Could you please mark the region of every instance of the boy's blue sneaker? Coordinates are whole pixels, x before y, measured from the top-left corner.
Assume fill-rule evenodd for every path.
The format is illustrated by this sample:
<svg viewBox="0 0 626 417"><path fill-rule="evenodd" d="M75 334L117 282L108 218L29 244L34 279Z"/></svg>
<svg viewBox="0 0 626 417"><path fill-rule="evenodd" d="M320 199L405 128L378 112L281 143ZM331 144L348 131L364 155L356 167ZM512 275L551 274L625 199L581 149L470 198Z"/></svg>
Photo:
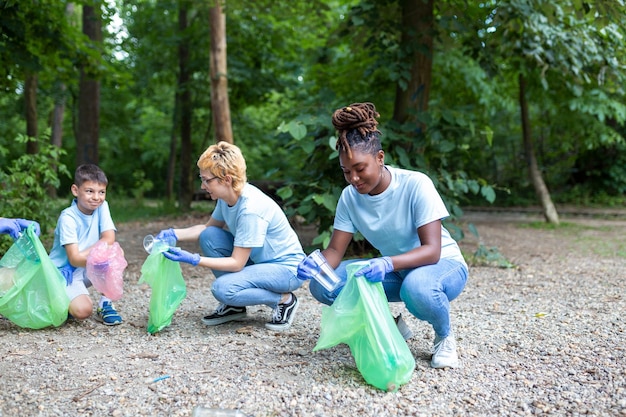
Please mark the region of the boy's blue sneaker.
<svg viewBox="0 0 626 417"><path fill-rule="evenodd" d="M104 302L102 307L97 309L97 319L106 325L112 326L113 325L117 325L122 323L122 318L117 312L114 308L111 302L107 301Z"/></svg>

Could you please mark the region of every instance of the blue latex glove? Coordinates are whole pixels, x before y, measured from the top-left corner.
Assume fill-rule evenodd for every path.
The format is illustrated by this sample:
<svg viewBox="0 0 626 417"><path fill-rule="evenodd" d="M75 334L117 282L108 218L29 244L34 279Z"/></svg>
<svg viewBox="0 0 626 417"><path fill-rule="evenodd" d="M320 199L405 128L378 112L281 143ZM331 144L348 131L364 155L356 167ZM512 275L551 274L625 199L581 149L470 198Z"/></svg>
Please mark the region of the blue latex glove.
<svg viewBox="0 0 626 417"><path fill-rule="evenodd" d="M109 263L108 261L104 261L96 264L93 264L93 269L95 273L101 274L105 274L109 269Z"/></svg>
<svg viewBox="0 0 626 417"><path fill-rule="evenodd" d="M173 261L182 262L188 263L195 266L200 262L200 254L193 254L180 248L176 247L171 247L166 251L162 252L165 257Z"/></svg>
<svg viewBox="0 0 626 417"><path fill-rule="evenodd" d="M156 236L155 239L161 241L170 243L173 246L178 239L172 227L168 229L165 229L160 231Z"/></svg>
<svg viewBox="0 0 626 417"><path fill-rule="evenodd" d="M301 261L297 268L297 278L304 281L311 279L319 272L319 268L313 260L308 257Z"/></svg>
<svg viewBox="0 0 626 417"><path fill-rule="evenodd" d="M25 231L32 223L34 226L34 232L36 236L40 236L40 226L38 222L32 220L20 219L16 219L16 220L21 228L21 232Z"/></svg>
<svg viewBox="0 0 626 417"><path fill-rule="evenodd" d="M382 282L384 279L386 274L394 270L393 264L390 257L384 257L380 258L374 258L369 261L369 266L362 268L355 273L354 276L365 276L366 279L371 282Z"/></svg>
<svg viewBox="0 0 626 417"><path fill-rule="evenodd" d="M37 222L30 220L20 219L0 218L0 233L8 234L15 240L17 240L22 232L31 224L34 224L34 231L37 236L41 235L40 234L40 226Z"/></svg>
<svg viewBox="0 0 626 417"><path fill-rule="evenodd" d="M65 265L65 266L58 268L62 275L65 279L66 281L66 285L68 285L72 284L73 280L73 274L76 269L76 268L69 264Z"/></svg>

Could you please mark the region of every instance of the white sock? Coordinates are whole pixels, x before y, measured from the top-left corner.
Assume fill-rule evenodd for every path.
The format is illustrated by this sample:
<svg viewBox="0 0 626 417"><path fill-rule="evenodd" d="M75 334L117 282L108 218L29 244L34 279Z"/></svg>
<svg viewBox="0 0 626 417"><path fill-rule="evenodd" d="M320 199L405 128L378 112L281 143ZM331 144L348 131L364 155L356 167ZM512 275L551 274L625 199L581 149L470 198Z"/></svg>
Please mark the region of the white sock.
<svg viewBox="0 0 626 417"><path fill-rule="evenodd" d="M101 296L99 303L99 307L101 308L103 307L103 303L106 302L110 302L112 301L108 298L104 296Z"/></svg>

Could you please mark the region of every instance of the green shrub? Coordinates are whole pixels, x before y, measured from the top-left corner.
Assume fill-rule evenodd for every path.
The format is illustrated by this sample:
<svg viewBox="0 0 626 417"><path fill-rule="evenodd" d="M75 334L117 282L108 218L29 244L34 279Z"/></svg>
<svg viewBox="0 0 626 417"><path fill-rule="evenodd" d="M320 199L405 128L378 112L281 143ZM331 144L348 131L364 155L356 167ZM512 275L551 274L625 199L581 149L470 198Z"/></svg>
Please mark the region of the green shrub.
<svg viewBox="0 0 626 417"><path fill-rule="evenodd" d="M42 240L48 238L48 233L52 233L59 213L57 201L48 196L48 189L56 188L60 185L59 175L70 175L65 165L59 163L60 157L64 154L63 150L49 143L48 137L39 139L39 152L35 154L23 154L0 169L0 213L1 217L32 219L40 223L42 235ZM0 243L0 254L4 254L13 241L5 235ZM22 144L25 149L27 143L36 139L20 135L15 139L15 143ZM6 149L0 147L0 153L6 153Z"/></svg>

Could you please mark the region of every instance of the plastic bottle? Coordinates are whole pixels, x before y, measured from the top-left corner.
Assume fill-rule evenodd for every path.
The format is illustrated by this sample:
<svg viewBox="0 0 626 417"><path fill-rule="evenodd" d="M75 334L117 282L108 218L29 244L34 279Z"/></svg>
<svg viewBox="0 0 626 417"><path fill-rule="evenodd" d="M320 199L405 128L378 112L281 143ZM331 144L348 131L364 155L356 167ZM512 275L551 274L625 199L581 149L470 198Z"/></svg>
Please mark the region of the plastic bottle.
<svg viewBox="0 0 626 417"><path fill-rule="evenodd" d="M239 410L233 409L211 408L203 406L196 406L193 410L191 417L248 417Z"/></svg>

